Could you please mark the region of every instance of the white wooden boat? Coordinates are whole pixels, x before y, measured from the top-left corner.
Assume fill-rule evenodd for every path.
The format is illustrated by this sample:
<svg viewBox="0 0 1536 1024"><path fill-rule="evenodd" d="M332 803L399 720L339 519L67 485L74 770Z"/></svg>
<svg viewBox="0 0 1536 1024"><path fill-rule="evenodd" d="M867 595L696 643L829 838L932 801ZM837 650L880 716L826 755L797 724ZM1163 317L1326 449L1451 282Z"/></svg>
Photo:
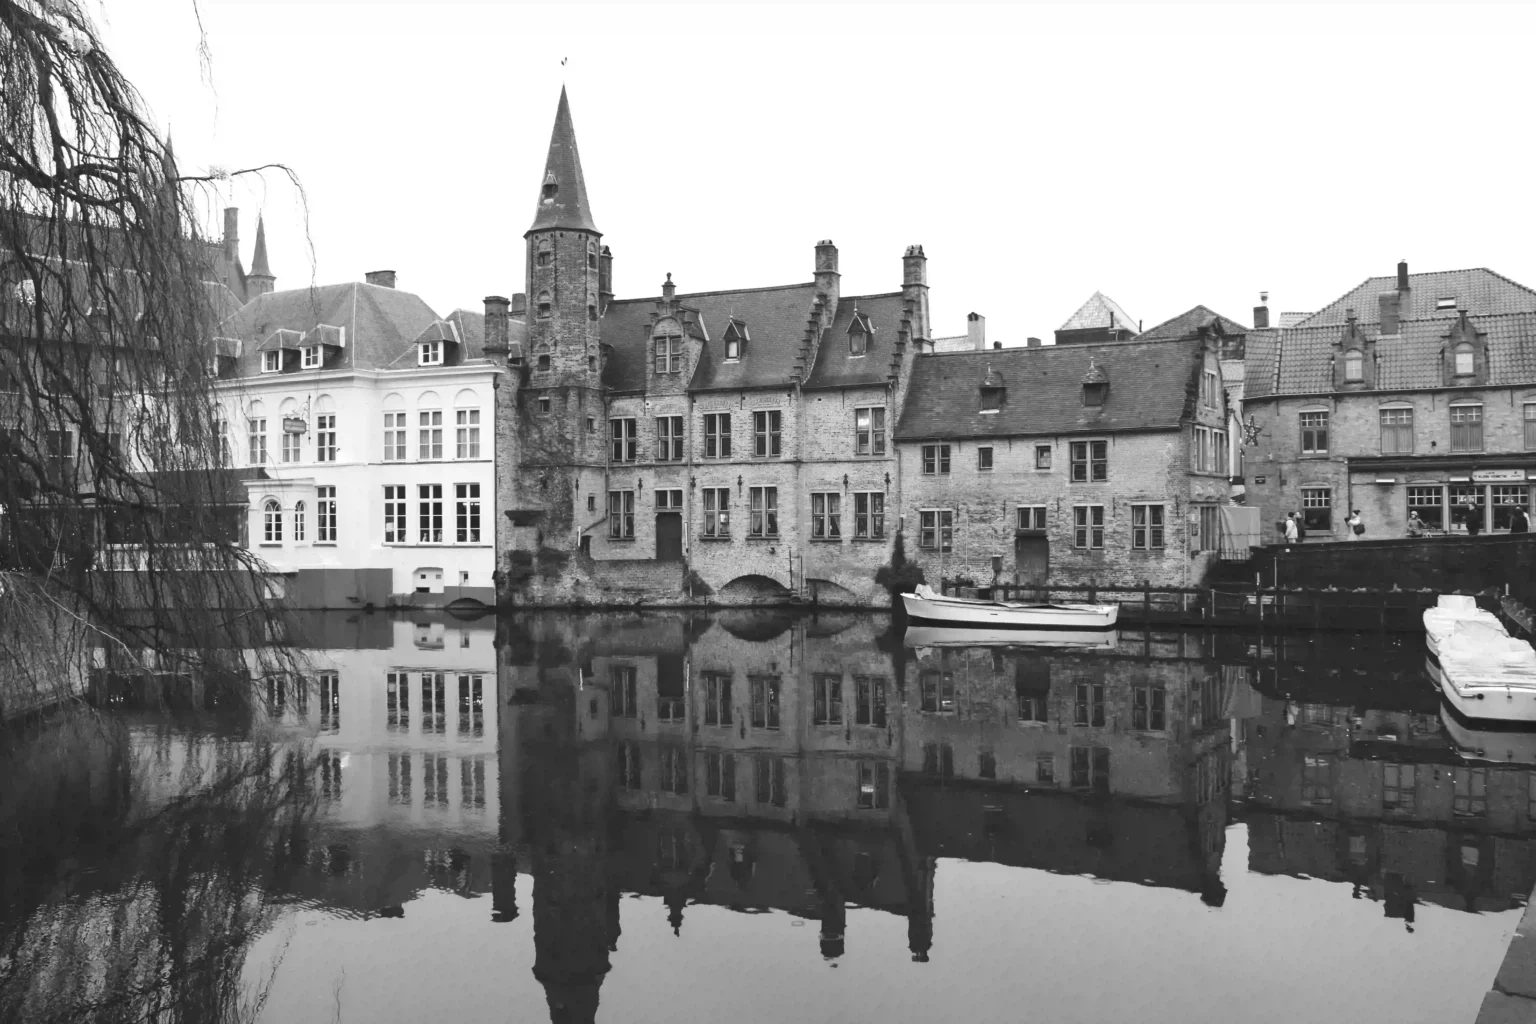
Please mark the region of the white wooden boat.
<svg viewBox="0 0 1536 1024"><path fill-rule="evenodd" d="M902 598L910 620L913 625L1012 630L1034 630L1107 631L1115 627L1119 610L1117 604L1027 604L941 596L926 585L919 585L913 593L903 594Z"/></svg>
<svg viewBox="0 0 1536 1024"><path fill-rule="evenodd" d="M1465 622L1437 641L1436 664L1430 663L1430 670L1451 710L1469 720L1536 724L1536 651L1527 643L1508 636L1501 627L1496 629L1479 622Z"/></svg>
<svg viewBox="0 0 1536 1024"><path fill-rule="evenodd" d="M1119 637L1115 630L1085 629L1081 630L1051 629L1044 628L1036 630L1002 629L988 626L951 628L927 626L917 626L906 629L904 643L908 648L985 647L1025 646L1030 647L1067 647L1079 649L1110 649L1116 646Z"/></svg>

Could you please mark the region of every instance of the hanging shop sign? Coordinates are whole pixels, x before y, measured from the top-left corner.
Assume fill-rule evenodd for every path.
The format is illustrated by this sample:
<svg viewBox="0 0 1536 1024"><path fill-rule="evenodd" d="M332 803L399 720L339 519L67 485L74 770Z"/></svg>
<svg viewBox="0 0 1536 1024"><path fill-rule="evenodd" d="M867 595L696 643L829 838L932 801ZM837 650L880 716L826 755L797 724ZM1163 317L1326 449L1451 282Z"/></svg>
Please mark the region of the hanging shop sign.
<svg viewBox="0 0 1536 1024"><path fill-rule="evenodd" d="M303 434L307 432L307 424L306 420L300 417L284 417L283 422L283 426L284 432L289 433Z"/></svg>

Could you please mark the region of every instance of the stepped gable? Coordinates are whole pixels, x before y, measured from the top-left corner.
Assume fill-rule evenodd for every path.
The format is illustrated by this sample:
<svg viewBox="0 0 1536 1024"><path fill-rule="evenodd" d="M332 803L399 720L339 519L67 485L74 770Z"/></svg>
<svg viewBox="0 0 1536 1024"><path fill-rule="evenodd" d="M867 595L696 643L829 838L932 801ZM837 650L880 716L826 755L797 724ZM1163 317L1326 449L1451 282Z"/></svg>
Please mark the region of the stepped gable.
<svg viewBox="0 0 1536 1024"><path fill-rule="evenodd" d="M357 282L275 292L257 297L224 322L218 334L243 342L238 371L242 377L260 375L260 346L279 330L306 334L320 325L346 328L346 343L332 368L377 369L391 365L438 317L426 303L413 293Z"/></svg>
<svg viewBox="0 0 1536 1024"><path fill-rule="evenodd" d="M897 292L879 295L844 297L840 299L831 327L822 334L813 366L804 385L806 389L874 385L883 385L889 381L905 309L902 294ZM856 308L870 328L865 356L856 357L850 354L848 331Z"/></svg>
<svg viewBox="0 0 1536 1024"><path fill-rule="evenodd" d="M1402 295L1400 317L1403 321L1428 319L1453 320L1459 315L1458 309L1481 315L1490 315L1536 311L1536 291L1486 268L1408 274L1408 291ZM1344 326L1352 308L1361 323L1378 323L1380 314L1378 297L1383 293L1397 291L1398 280L1394 275L1369 278L1333 302L1300 320L1294 327ZM1456 306L1439 309L1437 305L1441 299L1456 299Z"/></svg>
<svg viewBox="0 0 1536 1024"><path fill-rule="evenodd" d="M1205 344L1199 340L1143 342L1138 341L1047 346L921 356L914 361L907 399L896 432L896 440L983 437L1177 429L1192 409ZM980 386L989 371L1001 375L1007 390L999 412L981 413ZM1111 381L1103 406L1084 406L1083 383L1093 367Z"/></svg>

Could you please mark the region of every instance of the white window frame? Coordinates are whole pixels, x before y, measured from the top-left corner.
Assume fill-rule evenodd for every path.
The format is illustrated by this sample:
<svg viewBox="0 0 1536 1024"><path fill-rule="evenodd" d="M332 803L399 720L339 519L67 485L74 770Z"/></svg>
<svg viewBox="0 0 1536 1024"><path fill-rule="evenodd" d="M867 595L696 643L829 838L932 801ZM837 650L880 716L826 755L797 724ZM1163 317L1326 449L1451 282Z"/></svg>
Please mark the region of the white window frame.
<svg viewBox="0 0 1536 1024"><path fill-rule="evenodd" d="M262 352L261 373L276 373L282 371L282 351L279 349Z"/></svg>
<svg viewBox="0 0 1536 1024"><path fill-rule="evenodd" d="M1450 437L1449 450L1454 453L1474 453L1484 451L1486 446L1484 406L1482 402L1458 402L1450 405L1448 411L1450 427ZM1463 434L1471 432L1465 428L1476 426L1476 445L1457 444L1458 433L1457 426L1463 427ZM1457 416L1458 411L1477 410L1475 418L1465 417L1458 422Z"/></svg>
<svg viewBox="0 0 1536 1024"><path fill-rule="evenodd" d="M323 363L322 348L318 344L301 348L301 368L308 369L320 368Z"/></svg>
<svg viewBox="0 0 1536 1024"><path fill-rule="evenodd" d="M419 484L417 489L418 493L418 542L422 544L444 544L444 513L443 486L439 484Z"/></svg>
<svg viewBox="0 0 1536 1024"><path fill-rule="evenodd" d="M444 346L441 340L421 342L418 347L418 366L439 366L444 364Z"/></svg>
<svg viewBox="0 0 1536 1024"><path fill-rule="evenodd" d="M407 489L405 485L384 485L384 544L408 544L407 523Z"/></svg>
<svg viewBox="0 0 1536 1024"><path fill-rule="evenodd" d="M282 509L280 503L275 499L268 498L263 504L263 544L281 544L283 540Z"/></svg>
<svg viewBox="0 0 1536 1024"><path fill-rule="evenodd" d="M316 530L316 544L337 544L337 513L336 490L335 486L318 486L317 491Z"/></svg>
<svg viewBox="0 0 1536 1024"><path fill-rule="evenodd" d="M481 453L480 409L459 409L455 411L456 429L456 442L455 455L457 459L480 459Z"/></svg>
<svg viewBox="0 0 1536 1024"><path fill-rule="evenodd" d="M337 462L337 446L336 413L326 413L316 415L316 440L315 445L317 462Z"/></svg>
<svg viewBox="0 0 1536 1024"><path fill-rule="evenodd" d="M418 410L418 461L437 461L443 459L443 415L441 409Z"/></svg>
<svg viewBox="0 0 1536 1024"><path fill-rule="evenodd" d="M390 410L384 412L384 461L404 461L408 459L407 432L407 413L403 410Z"/></svg>
<svg viewBox="0 0 1536 1024"><path fill-rule="evenodd" d="M461 544L480 544L482 535L481 524L481 485L477 482L455 484L455 542Z"/></svg>

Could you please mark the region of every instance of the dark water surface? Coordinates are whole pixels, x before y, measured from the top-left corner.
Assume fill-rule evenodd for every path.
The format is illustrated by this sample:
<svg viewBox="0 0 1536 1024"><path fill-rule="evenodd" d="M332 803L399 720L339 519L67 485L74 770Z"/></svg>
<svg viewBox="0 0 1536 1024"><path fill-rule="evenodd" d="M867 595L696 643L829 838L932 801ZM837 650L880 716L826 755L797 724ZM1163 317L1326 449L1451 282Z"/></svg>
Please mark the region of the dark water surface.
<svg viewBox="0 0 1536 1024"><path fill-rule="evenodd" d="M1440 710L1416 636L1123 631L1103 650L903 645L886 618L732 612L709 615L524 616L499 622L328 615L293 624L305 647L307 687L267 685L273 722L172 718L132 707L147 694L122 680L96 679L131 729L137 768L119 788L95 786L45 868L30 837L11 834L0 1003L25 1019L343 1021L981 1021L1471 1021L1536 879L1536 744L1523 734L1479 734ZM212 769L266 759L234 784Z"/></svg>

